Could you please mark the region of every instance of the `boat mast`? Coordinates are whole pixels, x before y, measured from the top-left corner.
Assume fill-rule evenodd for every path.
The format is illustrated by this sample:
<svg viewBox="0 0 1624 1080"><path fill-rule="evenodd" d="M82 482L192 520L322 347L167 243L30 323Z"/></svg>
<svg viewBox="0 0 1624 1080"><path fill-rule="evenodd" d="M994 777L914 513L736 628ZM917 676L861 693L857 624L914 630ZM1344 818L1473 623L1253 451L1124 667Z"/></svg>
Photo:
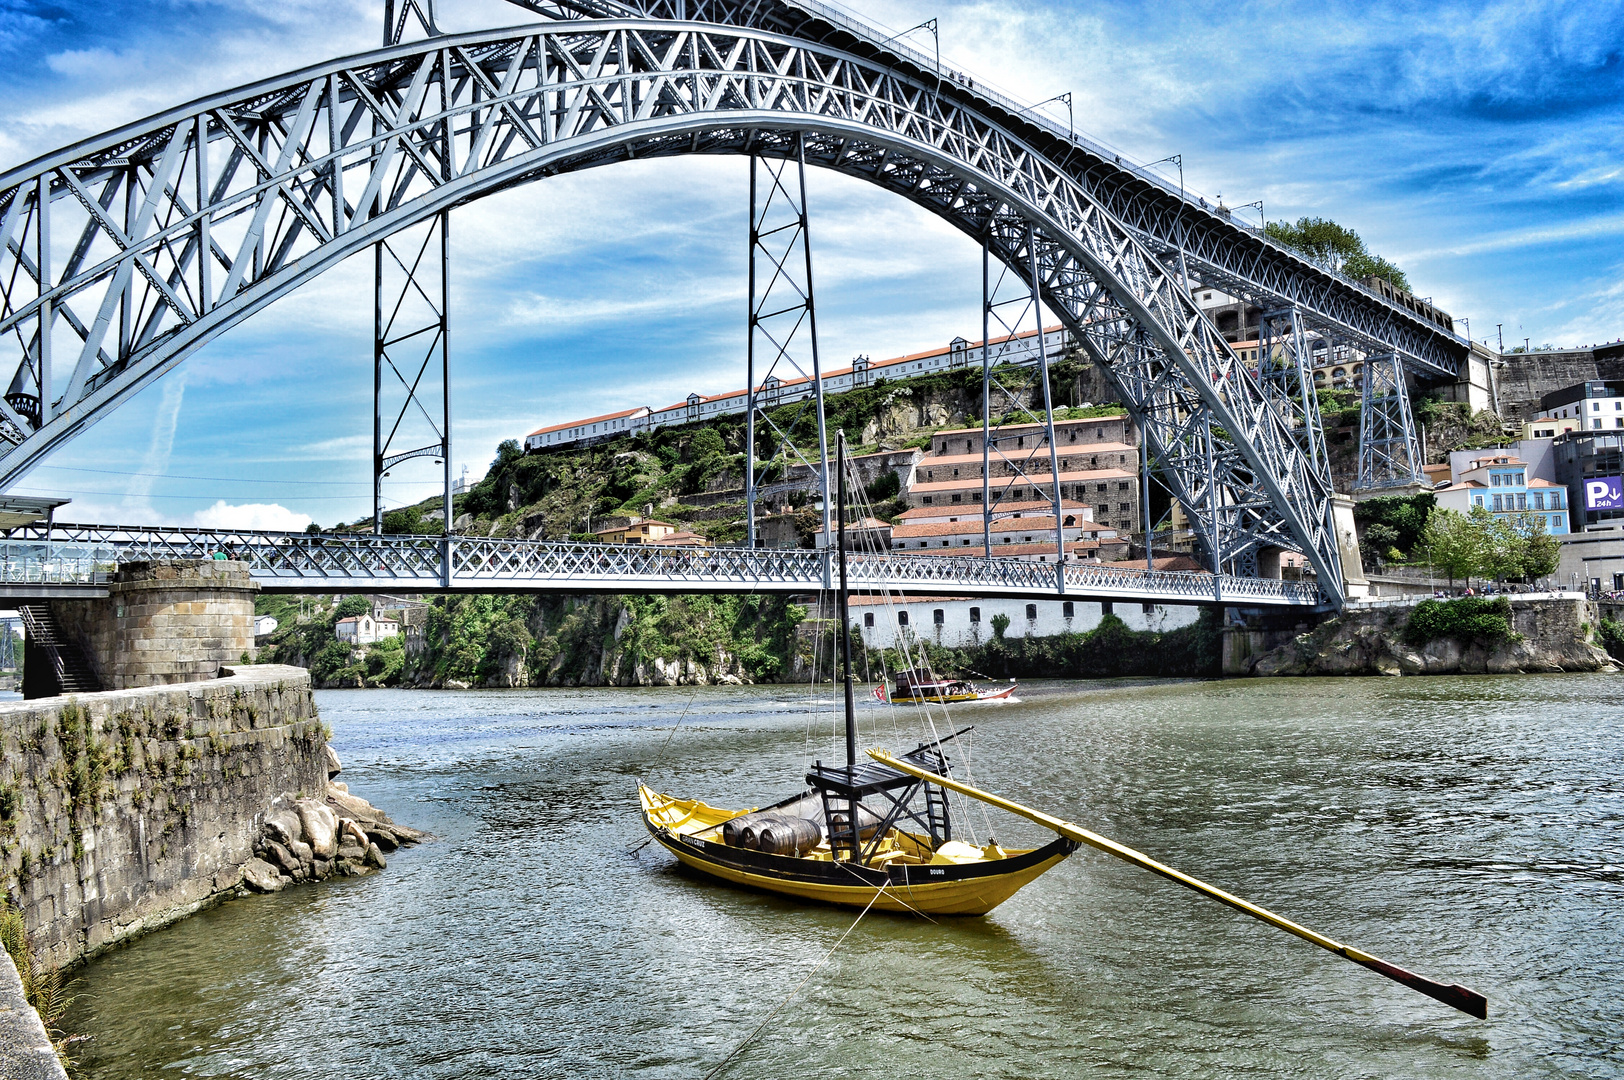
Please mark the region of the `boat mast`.
<svg viewBox="0 0 1624 1080"><path fill-rule="evenodd" d="M848 777L856 765L856 734L851 652L850 619L849 615L845 516L847 495L845 465L845 439L843 430L837 431L836 446L837 492L837 545L839 573L839 596L838 607L841 624L841 637L844 690L846 752Z"/></svg>

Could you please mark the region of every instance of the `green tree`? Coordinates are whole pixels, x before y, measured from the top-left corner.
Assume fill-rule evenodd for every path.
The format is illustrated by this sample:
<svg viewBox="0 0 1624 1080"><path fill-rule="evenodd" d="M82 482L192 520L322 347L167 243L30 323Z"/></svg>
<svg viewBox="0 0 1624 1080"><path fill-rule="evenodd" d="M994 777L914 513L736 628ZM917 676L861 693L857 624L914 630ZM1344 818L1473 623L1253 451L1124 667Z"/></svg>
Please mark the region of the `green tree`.
<svg viewBox="0 0 1624 1080"><path fill-rule="evenodd" d="M1002 640L1010 624L1010 619L1006 614L998 613L992 616L991 622L995 638Z"/></svg>
<svg viewBox="0 0 1624 1080"><path fill-rule="evenodd" d="M1381 534L1383 547L1390 545L1405 551L1411 550L1419 542L1429 514L1435 505L1435 498L1430 492L1412 496L1389 496L1367 499L1357 504L1354 511L1356 521L1367 537L1371 527L1378 524L1393 529L1397 536Z"/></svg>
<svg viewBox="0 0 1624 1080"><path fill-rule="evenodd" d="M1485 537L1483 531L1465 515L1451 509L1435 508L1429 517L1422 535L1422 541L1432 565L1448 574L1451 589L1457 577L1464 578L1469 586L1471 577L1481 572L1485 555Z"/></svg>
<svg viewBox="0 0 1624 1080"><path fill-rule="evenodd" d="M405 660L403 638L398 634L377 642L368 649L364 661L367 682L376 686L397 685L404 668Z"/></svg>
<svg viewBox="0 0 1624 1080"><path fill-rule="evenodd" d="M1521 577L1523 572L1526 537L1507 519L1497 517L1482 507L1473 507L1469 517L1471 523L1482 535L1483 554L1480 565L1480 573L1498 580Z"/></svg>
<svg viewBox="0 0 1624 1080"><path fill-rule="evenodd" d="M1560 560L1560 543L1546 529L1540 515L1533 512L1520 512L1512 522L1510 527L1518 535L1520 562L1517 573L1525 582L1549 576L1556 571Z"/></svg>
<svg viewBox="0 0 1624 1080"><path fill-rule="evenodd" d="M1304 217L1294 223L1283 221L1266 223L1266 232L1277 241L1338 267L1345 273L1357 279L1373 276L1382 277L1400 289L1410 291L1411 287L1406 276L1400 268L1368 250L1362 238L1354 231L1328 219Z"/></svg>
<svg viewBox="0 0 1624 1080"><path fill-rule="evenodd" d="M345 618L370 613L372 605L368 597L361 595L351 595L340 602L334 610L330 626L339 620Z"/></svg>
<svg viewBox="0 0 1624 1080"><path fill-rule="evenodd" d="M517 439L508 439L500 442L497 448L497 455L490 466L490 473L494 474L513 461L524 456L524 450Z"/></svg>
<svg viewBox="0 0 1624 1080"><path fill-rule="evenodd" d="M1399 531L1393 527L1379 522L1367 526L1360 543L1366 566L1373 566L1379 557L1385 557L1396 545L1400 537Z"/></svg>

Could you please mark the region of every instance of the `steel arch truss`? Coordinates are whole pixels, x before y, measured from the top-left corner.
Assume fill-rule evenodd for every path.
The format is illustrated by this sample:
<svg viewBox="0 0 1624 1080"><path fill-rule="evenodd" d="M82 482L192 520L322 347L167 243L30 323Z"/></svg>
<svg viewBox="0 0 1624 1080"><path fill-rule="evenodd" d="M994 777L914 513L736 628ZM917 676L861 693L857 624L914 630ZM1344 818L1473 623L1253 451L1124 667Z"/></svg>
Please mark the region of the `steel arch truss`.
<svg viewBox="0 0 1624 1080"><path fill-rule="evenodd" d="M994 120L984 101L851 53L762 31L710 25L615 19L573 21L431 39L334 62L203 101L56 153L0 176L0 358L17 376L0 410L0 430L12 443L0 459L0 486L9 485L52 448L142 388L217 334L376 240L461 202L547 175L633 158L703 153L791 155L874 182L932 210L988 246L1018 274L1035 276L1047 304L1105 368L1142 425L1176 492L1210 543L1214 565L1246 570L1262 545L1303 551L1331 603L1342 601L1342 574L1328 516L1330 488L1261 389L1141 237L1104 209L1067 169Z"/></svg>

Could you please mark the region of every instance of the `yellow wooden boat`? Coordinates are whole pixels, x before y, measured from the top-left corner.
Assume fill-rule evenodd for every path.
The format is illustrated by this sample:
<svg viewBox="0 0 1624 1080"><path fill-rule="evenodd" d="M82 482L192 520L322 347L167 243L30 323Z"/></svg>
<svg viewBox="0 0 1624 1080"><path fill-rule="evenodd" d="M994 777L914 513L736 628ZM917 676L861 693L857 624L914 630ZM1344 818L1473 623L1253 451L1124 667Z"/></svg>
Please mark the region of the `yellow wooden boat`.
<svg viewBox="0 0 1624 1080"><path fill-rule="evenodd" d="M699 800L674 798L638 784L645 825L654 839L689 867L729 883L810 900L860 908L939 915L983 915L1076 850L1078 843L1062 836L1041 848L1007 850L992 842L980 847L953 839L932 840L929 835L892 826L862 841L858 859L835 851L826 835L805 850L774 853L728 843L723 831L727 823L767 816L773 810L730 810L712 807Z"/></svg>
<svg viewBox="0 0 1624 1080"><path fill-rule="evenodd" d="M650 835L687 866L726 882L810 900L867 909L940 915L983 915L1076 850L1077 841L1063 836L1038 849L1005 850L990 839L986 845L968 844L955 837L946 788L939 781L951 775L940 739L931 741L900 757L915 773L881 761L857 760L846 564L844 434L837 439L841 644L845 705L846 765L815 764L805 777L806 790L765 809L727 810L657 792L638 783L643 818Z"/></svg>

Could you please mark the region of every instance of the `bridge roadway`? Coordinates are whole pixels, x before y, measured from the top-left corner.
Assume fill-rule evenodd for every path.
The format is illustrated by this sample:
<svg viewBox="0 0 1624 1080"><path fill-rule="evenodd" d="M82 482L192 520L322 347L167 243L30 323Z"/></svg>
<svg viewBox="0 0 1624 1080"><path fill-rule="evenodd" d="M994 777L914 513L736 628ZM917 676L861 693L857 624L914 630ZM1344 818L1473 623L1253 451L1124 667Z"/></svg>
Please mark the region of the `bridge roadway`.
<svg viewBox="0 0 1624 1080"><path fill-rule="evenodd" d="M248 563L252 579L269 592L574 593L809 593L827 587L835 570L832 552L795 549L693 548L454 537L348 535L64 524L37 524L0 532L0 597L106 595L109 572L121 561L207 559L219 554ZM1183 604L1227 603L1251 607L1316 607L1323 601L1314 583L1202 573L1156 571L1085 563L1065 565L1062 590L1053 564L997 558L851 553L848 576L854 590L902 594Z"/></svg>

